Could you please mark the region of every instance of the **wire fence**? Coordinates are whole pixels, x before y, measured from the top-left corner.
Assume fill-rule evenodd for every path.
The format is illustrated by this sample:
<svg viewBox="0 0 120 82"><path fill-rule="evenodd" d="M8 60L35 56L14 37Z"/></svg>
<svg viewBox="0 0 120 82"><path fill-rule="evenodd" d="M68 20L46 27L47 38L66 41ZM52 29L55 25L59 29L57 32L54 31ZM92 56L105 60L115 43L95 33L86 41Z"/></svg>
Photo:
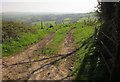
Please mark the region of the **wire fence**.
<svg viewBox="0 0 120 82"><path fill-rule="evenodd" d="M114 50L114 54L113 51L109 50L112 48L109 48L107 43L105 43L104 39L100 39L98 38L99 43L100 41L101 47L102 48L105 50L101 51L100 52L100 54L105 64L105 66L106 66L108 71L110 75L110 79L111 79L113 72L115 63L116 57L118 54L117 55L119 42L118 39L119 41L118 37L118 33L116 29L116 28L113 27L112 32L115 34L111 35L111 37L106 34L107 33L101 32L100 32L102 36L103 34L103 36L110 44L115 45L113 46L115 47L111 46ZM110 58L108 59L111 60L111 63L110 61L109 62L107 58L105 58L105 55L108 55ZM104 51L108 53L106 54L102 53L105 52ZM102 49L98 49L100 50Z"/></svg>

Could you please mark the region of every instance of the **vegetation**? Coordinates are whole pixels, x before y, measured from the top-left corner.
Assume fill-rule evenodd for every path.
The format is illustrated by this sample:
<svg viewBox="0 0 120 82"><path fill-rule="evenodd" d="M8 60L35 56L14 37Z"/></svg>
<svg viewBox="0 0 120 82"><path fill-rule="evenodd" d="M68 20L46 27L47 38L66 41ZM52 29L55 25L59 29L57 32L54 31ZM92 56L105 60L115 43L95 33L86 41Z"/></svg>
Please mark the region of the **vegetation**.
<svg viewBox="0 0 120 82"><path fill-rule="evenodd" d="M37 54L50 55L54 55L58 53L61 48L63 42L65 37L68 30L70 30L70 28L66 27L67 28L61 27L56 27L60 29L58 30L57 30L54 37L50 43L44 48L42 50L38 50L37 53Z"/></svg>
<svg viewBox="0 0 120 82"><path fill-rule="evenodd" d="M27 48L33 44L39 41L49 34L51 32L55 32L55 34L51 41L50 40L49 44L44 47L44 48L36 50L35 52L36 56L37 54L44 55L54 55L58 54L62 47L65 37L67 33L71 28L75 28L73 34L74 43L76 51L79 47L79 49L75 54L74 52L73 59L75 59L72 71L73 70L71 74L74 76L74 79L81 80L87 80L93 78L94 76L90 78L88 72L91 68L90 64L91 65L90 61L88 64L88 60L91 60L91 58L95 52L96 47L94 46L95 40L94 41L95 36L96 30L94 32L95 27L97 27L97 23L94 19L94 18L83 17L82 19L76 22L70 22L71 21L76 19L74 18L68 18L67 16L64 22L63 20L61 24L57 24L56 21L42 21L38 20L37 22L35 21L28 25L27 23L16 22L12 21L11 22L5 21L3 21L3 46L2 44L3 52L3 56L9 56L17 53ZM70 21L68 22L70 23L66 23L66 21ZM48 24L50 25L45 25ZM85 19L85 23L84 21ZM63 17L64 19L64 16ZM95 72L96 74L96 71Z"/></svg>
<svg viewBox="0 0 120 82"><path fill-rule="evenodd" d="M78 70L78 74L77 74L75 79L78 80L116 80L120 79L119 77L120 69L120 50L119 52L120 39L119 34L120 36L120 31L119 26L120 26L119 22L120 18L120 3L99 3L97 12L99 17L100 26L96 27L92 37L90 37L83 47L83 50L85 47L86 51L86 52L82 61L80 65Z"/></svg>
<svg viewBox="0 0 120 82"><path fill-rule="evenodd" d="M76 45L76 49L80 47L82 45L84 44L83 43L93 35L95 26L88 26L90 25L83 27L81 27L85 24L83 23L78 23L76 26L76 28L73 34L74 38L74 42ZM91 45L86 45L88 46L84 46L83 47L79 49L81 50L78 50L76 54L74 56L75 60L74 64L73 68L74 66L72 74L74 77L74 79L79 80L87 80L88 79L85 75L81 74L80 76L79 71L79 69L83 68L82 67L82 63L85 57L87 52L89 51L89 46ZM87 44L90 44L94 41L92 41ZM92 51L91 54L93 53ZM79 75L79 79L78 77Z"/></svg>
<svg viewBox="0 0 120 82"><path fill-rule="evenodd" d="M3 26L2 31L3 29L2 34L2 36L3 40L2 38L3 42L10 40L9 41L13 39L16 40L14 39L19 39L23 33L28 33L32 32L30 33L36 32L36 29L34 28L30 25L20 22L7 21L3 21Z"/></svg>
<svg viewBox="0 0 120 82"><path fill-rule="evenodd" d="M33 44L37 42L43 38L53 30L51 29L47 30L46 28L42 29L39 29L42 27L38 26L33 26L26 24L13 22L13 21L11 22L3 21L3 46L2 44L3 52L3 56L14 54L24 49Z"/></svg>
<svg viewBox="0 0 120 82"><path fill-rule="evenodd" d="M100 58L101 58L100 62L101 62L99 67L104 66L101 68L105 68L104 69L100 71L106 74L105 75L101 74L102 78L104 79L111 80L115 80L120 79L119 77L120 71L120 50L119 52L120 44L120 27L119 29L120 25L120 2L116 3L99 3L98 8L98 12L97 10L99 18L102 24L101 25L100 31L99 29L97 37L98 38L96 42L96 53L93 55L99 54ZM106 76L107 76L107 78L103 78Z"/></svg>
<svg viewBox="0 0 120 82"><path fill-rule="evenodd" d="M75 52L72 58L75 60L73 65L73 69L72 70L71 75L73 75L75 80L116 80L120 79L119 77L120 73L120 50L119 52L120 44L120 2L116 3L108 3L102 2L104 3L99 3L97 13L99 20L94 16L92 16L96 13L76 14L55 15L37 15L31 16L33 15L27 16L28 17L22 15L20 16L16 15L14 19L11 18L9 19L5 16L3 16L3 25L2 30L3 28L2 36L2 40L3 44L1 45L0 43L0 52L2 48L3 56L9 56L19 52L30 46L35 43L36 43L42 39L50 33L54 31L55 35L49 43L49 44L44 47L44 48L36 50L35 52L36 54L49 55L54 55L58 54L61 48L67 33L71 28L75 28L73 34L75 48ZM19 21L15 22L16 18L17 17ZM12 21L8 20L12 19ZM32 71L35 72L36 70Z"/></svg>
<svg viewBox="0 0 120 82"><path fill-rule="evenodd" d="M0 44L0 59L2 56L2 44Z"/></svg>

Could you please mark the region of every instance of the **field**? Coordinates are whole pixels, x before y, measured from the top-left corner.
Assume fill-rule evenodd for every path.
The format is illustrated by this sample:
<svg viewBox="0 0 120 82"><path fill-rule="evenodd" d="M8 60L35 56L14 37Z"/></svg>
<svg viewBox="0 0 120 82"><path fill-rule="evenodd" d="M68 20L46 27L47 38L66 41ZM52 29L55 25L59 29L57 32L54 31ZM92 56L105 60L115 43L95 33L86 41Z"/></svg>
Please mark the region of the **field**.
<svg viewBox="0 0 120 82"><path fill-rule="evenodd" d="M88 38L92 36L94 32L95 24L91 25L88 23L95 23L93 22L88 22L86 25L83 21L83 20L87 20L87 18L82 18L77 21L78 22L70 23L70 20L72 20L72 18L65 18L63 23L59 24L56 24L55 21L38 21L32 22L32 24L28 27L26 27L26 24L22 23L10 23L8 22L3 24L3 36L4 40L2 45L3 53L3 70L4 74L3 75L3 79L13 79L30 80L39 79L43 80L46 79L56 79L54 80L61 79L76 79L80 66L85 56L86 52L88 52L88 48L84 47L86 46L81 47ZM15 30L9 30L8 26L10 26ZM81 78L86 80L86 77ZM42 77L43 73L45 75ZM7 34L11 33L11 35ZM11 72L8 71L11 70ZM16 75L16 76L13 75L17 74Z"/></svg>

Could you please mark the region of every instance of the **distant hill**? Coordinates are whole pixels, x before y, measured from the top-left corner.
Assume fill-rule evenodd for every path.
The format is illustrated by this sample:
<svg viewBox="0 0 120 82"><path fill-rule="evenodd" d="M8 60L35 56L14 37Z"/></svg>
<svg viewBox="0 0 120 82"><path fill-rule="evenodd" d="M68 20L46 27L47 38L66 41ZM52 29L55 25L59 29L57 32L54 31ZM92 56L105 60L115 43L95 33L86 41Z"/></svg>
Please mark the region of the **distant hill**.
<svg viewBox="0 0 120 82"><path fill-rule="evenodd" d="M58 24L63 22L64 20L64 19L68 18L73 19L69 22L75 22L79 20L79 19L83 17L94 16L95 13L94 12L86 13L73 13L69 14L55 13L56 14L52 13L31 13L17 12L5 12L7 13L2 13L2 20L5 21L10 21L8 20L17 21L26 22L27 23L31 23L39 21L54 21Z"/></svg>

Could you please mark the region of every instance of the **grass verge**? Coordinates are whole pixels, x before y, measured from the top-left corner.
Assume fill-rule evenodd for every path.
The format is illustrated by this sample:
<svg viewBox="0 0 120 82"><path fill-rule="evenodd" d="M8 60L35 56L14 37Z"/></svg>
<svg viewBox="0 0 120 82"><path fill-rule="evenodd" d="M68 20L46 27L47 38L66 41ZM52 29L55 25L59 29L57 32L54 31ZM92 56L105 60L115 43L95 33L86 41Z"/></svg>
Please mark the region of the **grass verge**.
<svg viewBox="0 0 120 82"><path fill-rule="evenodd" d="M88 26L82 27L83 25L83 23L78 23L77 25L76 23L76 28L73 33L74 41L75 45L76 43L76 48L80 47L86 39L87 39L93 34L94 30L94 26ZM88 48L85 48L89 46L87 46L85 46L81 48L74 56L75 56L75 60L74 64L73 68L74 66L72 73L74 79L76 79L77 76L80 69L80 67L82 63L86 53L88 52ZM82 78L81 79L81 80L85 80L88 78L84 77Z"/></svg>

